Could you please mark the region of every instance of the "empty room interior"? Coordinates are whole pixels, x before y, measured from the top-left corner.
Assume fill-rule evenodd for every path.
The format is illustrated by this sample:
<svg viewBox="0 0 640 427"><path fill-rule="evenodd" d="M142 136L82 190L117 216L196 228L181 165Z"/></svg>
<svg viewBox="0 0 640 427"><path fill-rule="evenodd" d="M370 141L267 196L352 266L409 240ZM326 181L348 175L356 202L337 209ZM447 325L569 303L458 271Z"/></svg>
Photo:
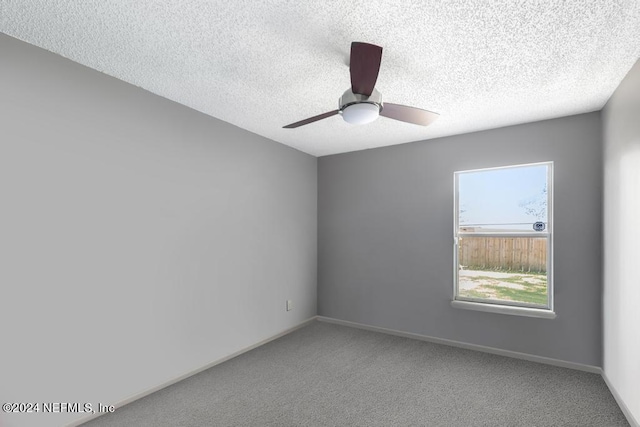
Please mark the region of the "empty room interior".
<svg viewBox="0 0 640 427"><path fill-rule="evenodd" d="M355 2L93 1L0 0L0 324L4 330L0 353L0 426L640 426L640 3L636 0Z"/></svg>

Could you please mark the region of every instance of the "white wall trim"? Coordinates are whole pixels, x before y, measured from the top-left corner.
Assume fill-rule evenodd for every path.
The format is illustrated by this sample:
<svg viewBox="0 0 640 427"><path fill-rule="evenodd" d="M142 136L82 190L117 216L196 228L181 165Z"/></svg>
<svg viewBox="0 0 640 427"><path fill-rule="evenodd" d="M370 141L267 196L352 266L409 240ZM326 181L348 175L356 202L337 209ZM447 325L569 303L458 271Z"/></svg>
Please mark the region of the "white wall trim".
<svg viewBox="0 0 640 427"><path fill-rule="evenodd" d="M629 423L631 427L640 427L640 423L636 420L606 375L600 367L572 362L507 350L434 337L391 329L373 326L322 316L314 316L293 327L287 329L270 337L217 360L209 363L204 366L188 372L173 379L122 400L114 405L116 409L137 400L208 369L288 334L307 325L315 320L335 324L397 336L445 345L488 353L577 370L600 374ZM82 418L67 425L67 427L76 427L100 416L105 413L96 413Z"/></svg>
<svg viewBox="0 0 640 427"><path fill-rule="evenodd" d="M640 427L640 422L637 421L633 415L611 382L604 371L602 373L602 377L620 408L627 419L631 427Z"/></svg>
<svg viewBox="0 0 640 427"><path fill-rule="evenodd" d="M317 315L310 318L294 326L263 340L244 348L229 355L211 362L199 368L194 369L179 376L124 399L118 402L114 405L116 410L132 402L147 396L153 393L176 383L199 373L224 362L279 338L305 326L317 319ZM100 416L106 413L96 413L77 420L67 425L67 427L76 427Z"/></svg>
<svg viewBox="0 0 640 427"><path fill-rule="evenodd" d="M479 311L522 316L539 318L552 319L556 319L556 313L551 310L519 306L511 306L505 305L484 303L471 301L453 300L451 303L452 307L462 309Z"/></svg>
<svg viewBox="0 0 640 427"><path fill-rule="evenodd" d="M601 374L602 370L600 367L572 362L524 353L467 343L406 332L363 324L321 316L317 316L317 320L362 329L403 337L461 348L473 350L540 363L583 371Z"/></svg>
<svg viewBox="0 0 640 427"><path fill-rule="evenodd" d="M593 373L600 374L631 427L640 427L640 423L635 418L601 367L583 364L518 352L462 342L417 334L363 324L322 316L315 316L318 321L351 327L403 337L461 348L473 350L550 365L568 368Z"/></svg>

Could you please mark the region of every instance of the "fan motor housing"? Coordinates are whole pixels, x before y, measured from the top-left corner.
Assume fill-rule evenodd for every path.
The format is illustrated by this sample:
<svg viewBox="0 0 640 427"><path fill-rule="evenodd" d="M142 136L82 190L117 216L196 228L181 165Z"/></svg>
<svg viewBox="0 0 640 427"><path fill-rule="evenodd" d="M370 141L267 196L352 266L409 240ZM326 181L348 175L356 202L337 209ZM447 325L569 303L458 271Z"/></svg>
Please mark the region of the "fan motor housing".
<svg viewBox="0 0 640 427"><path fill-rule="evenodd" d="M382 96L380 92L375 89L374 88L370 96L366 96L361 94L356 94L351 91L351 89L347 89L344 93L339 100L339 106L340 114L347 107L354 104L363 103L367 103L375 105L378 107L379 111L381 111L383 107Z"/></svg>

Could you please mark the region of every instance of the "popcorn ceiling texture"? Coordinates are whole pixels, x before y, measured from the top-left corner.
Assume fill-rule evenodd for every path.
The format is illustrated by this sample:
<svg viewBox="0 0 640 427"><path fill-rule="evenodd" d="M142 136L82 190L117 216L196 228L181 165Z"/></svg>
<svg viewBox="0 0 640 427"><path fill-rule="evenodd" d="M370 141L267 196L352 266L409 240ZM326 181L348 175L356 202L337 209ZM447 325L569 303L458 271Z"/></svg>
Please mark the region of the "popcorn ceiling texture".
<svg viewBox="0 0 640 427"><path fill-rule="evenodd" d="M640 0L539 0L389 1L349 0L315 2L234 0L230 1L0 0L0 31L250 131L316 156L366 149L600 110L640 55ZM348 56L351 41L362 41L384 46L382 64L377 86L386 101L419 107L440 113L440 119L427 128L382 118L368 125L350 126L337 116L296 129L281 129L284 125L337 108L338 97L350 86Z"/></svg>

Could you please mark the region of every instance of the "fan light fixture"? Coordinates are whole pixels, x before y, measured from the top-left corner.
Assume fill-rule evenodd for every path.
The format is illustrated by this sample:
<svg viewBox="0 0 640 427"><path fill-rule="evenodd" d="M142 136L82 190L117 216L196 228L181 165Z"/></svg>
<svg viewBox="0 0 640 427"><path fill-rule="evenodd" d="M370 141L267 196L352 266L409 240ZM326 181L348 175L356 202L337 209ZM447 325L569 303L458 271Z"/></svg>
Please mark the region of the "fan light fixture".
<svg viewBox="0 0 640 427"><path fill-rule="evenodd" d="M376 104L364 102L362 103L356 103L345 107L342 111L342 116L345 121L351 124L366 124L372 122L378 118L380 109Z"/></svg>
<svg viewBox="0 0 640 427"><path fill-rule="evenodd" d="M351 87L345 91L338 101L339 108L325 113L321 114L284 126L283 128L291 129L306 125L340 114L346 122L353 124L365 124L375 121L379 115L392 119L418 125L426 126L438 118L439 114L429 111L404 105L386 102L382 104L382 95L375 87L381 63L382 47L362 42L353 42L351 45L350 66Z"/></svg>

